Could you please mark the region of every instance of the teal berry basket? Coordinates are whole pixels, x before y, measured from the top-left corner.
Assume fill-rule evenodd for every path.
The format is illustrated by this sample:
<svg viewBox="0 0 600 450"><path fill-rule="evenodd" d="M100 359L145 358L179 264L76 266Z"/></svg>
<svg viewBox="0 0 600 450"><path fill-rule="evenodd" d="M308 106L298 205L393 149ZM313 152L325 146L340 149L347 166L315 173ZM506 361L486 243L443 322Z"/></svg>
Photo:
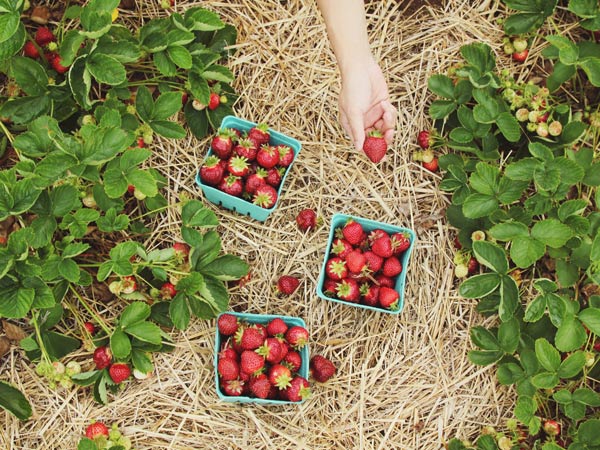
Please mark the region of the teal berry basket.
<svg viewBox="0 0 600 450"><path fill-rule="evenodd" d="M328 241L325 253L324 261L321 268L317 285L317 295L323 299L347 305L370 310L392 314L399 314L402 310L404 306L404 294L406 278L410 256L416 239L415 232L409 229L376 221L343 214L335 214L332 218ZM335 230L343 226L350 219L360 224L367 233L376 229L381 229L390 234L399 232L406 233L410 236L410 245L408 249L402 253L400 259L403 269L401 273L397 276L394 288L399 293L398 308L394 310L358 303L354 303L327 296L323 291L323 286L326 276L325 269L327 261L329 260L332 243L335 237Z"/></svg>
<svg viewBox="0 0 600 450"><path fill-rule="evenodd" d="M218 355L221 350L223 341L217 327L216 332L214 351L214 373L217 396L224 402L251 403L265 405L275 405L298 404L304 401L296 402L281 400L264 399L245 396L229 396L224 394L221 389L219 381L218 366ZM301 318L289 316L242 313L228 311L219 315L226 314L231 314L239 318L238 320L253 324L261 324L265 325L272 320L276 318L282 319L289 327L296 326L301 326L306 328L306 324ZM298 375L308 380L309 374L309 349L307 343L299 352L301 356L302 362Z"/></svg>
<svg viewBox="0 0 600 450"><path fill-rule="evenodd" d="M292 148L294 153L294 159L285 172L283 176L277 193L278 197L273 207L269 209L263 208L241 198L230 195L214 187L202 183L198 172L196 176L196 182L202 190L205 197L210 202L236 212L247 215L256 220L264 222L276 208L282 193L286 178L301 150L301 142L275 130L269 128L270 138L271 145L286 145ZM233 116L227 116L223 118L220 128L235 128L245 133L258 124ZM212 154L212 149L208 150L207 157Z"/></svg>

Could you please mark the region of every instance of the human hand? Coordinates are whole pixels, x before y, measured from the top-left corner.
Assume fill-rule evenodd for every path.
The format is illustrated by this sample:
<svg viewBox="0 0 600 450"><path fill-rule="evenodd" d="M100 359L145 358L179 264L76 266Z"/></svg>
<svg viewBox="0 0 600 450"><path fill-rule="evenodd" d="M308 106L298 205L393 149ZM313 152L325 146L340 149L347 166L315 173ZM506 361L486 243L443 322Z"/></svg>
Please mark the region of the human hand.
<svg viewBox="0 0 600 450"><path fill-rule="evenodd" d="M346 69L342 74L342 86L339 99L340 120L344 129L352 141L357 150L362 150L366 133L374 128L381 131L388 145L392 145L397 115L395 107L390 103L386 81L378 64L373 60L367 64L361 64Z"/></svg>

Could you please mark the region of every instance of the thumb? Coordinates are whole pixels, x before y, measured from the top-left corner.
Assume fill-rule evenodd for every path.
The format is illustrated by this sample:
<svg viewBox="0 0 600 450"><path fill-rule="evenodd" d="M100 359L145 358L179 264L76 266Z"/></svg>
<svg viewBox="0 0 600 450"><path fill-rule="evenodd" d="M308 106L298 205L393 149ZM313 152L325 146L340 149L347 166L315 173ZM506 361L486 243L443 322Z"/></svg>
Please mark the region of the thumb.
<svg viewBox="0 0 600 450"><path fill-rule="evenodd" d="M350 128L351 133L351 137L355 146L358 151L362 150L363 145L365 137L364 124L360 113L351 113L348 117L348 121Z"/></svg>

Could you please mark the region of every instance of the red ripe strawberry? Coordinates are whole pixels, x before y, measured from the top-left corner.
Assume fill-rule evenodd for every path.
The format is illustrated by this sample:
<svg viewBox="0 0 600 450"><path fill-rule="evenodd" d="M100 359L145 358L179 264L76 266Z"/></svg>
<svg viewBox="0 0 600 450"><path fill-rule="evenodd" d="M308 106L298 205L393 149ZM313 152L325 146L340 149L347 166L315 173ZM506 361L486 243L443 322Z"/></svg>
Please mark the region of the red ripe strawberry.
<svg viewBox="0 0 600 450"><path fill-rule="evenodd" d="M386 153L387 149L387 144L381 132L377 130L371 130L367 135L363 144L363 150L367 156L372 162L377 163L381 161L384 157Z"/></svg>
<svg viewBox="0 0 600 450"><path fill-rule="evenodd" d="M391 237L393 252L396 256L397 255L407 250L410 246L410 239L408 234L399 232L400 233L394 233Z"/></svg>
<svg viewBox="0 0 600 450"><path fill-rule="evenodd" d="M357 281L351 278L348 278L343 280L338 284L337 289L337 296L339 299L347 301L353 303L357 303L360 297L360 291L359 286Z"/></svg>
<svg viewBox="0 0 600 450"><path fill-rule="evenodd" d="M96 329L96 328L92 322L87 321L84 323L84 327L89 334L92 335L95 333Z"/></svg>
<svg viewBox="0 0 600 450"><path fill-rule="evenodd" d="M109 429L104 423L100 422L95 422L87 426L85 431L85 435L88 439L93 440L99 437L103 436L108 437L109 433Z"/></svg>
<svg viewBox="0 0 600 450"><path fill-rule="evenodd" d="M280 184L282 179L282 175L278 169L274 167L274 168L269 169L267 175L266 180L267 184L268 184L276 188L278 188Z"/></svg>
<svg viewBox="0 0 600 450"><path fill-rule="evenodd" d="M253 203L263 208L268 209L273 208L277 201L278 195L276 190L271 186L266 184L257 188L253 197Z"/></svg>
<svg viewBox="0 0 600 450"><path fill-rule="evenodd" d="M233 359L223 358L218 361L218 367L217 369L220 376L221 380L225 381L229 381L234 380L238 378L240 369L237 361Z"/></svg>
<svg viewBox="0 0 600 450"><path fill-rule="evenodd" d="M342 229L342 234L345 240L354 246L362 242L364 238L364 229L359 223L352 220L349 220L346 224Z"/></svg>
<svg viewBox="0 0 600 450"><path fill-rule="evenodd" d="M526 49L520 52L514 52L512 55L512 59L517 62L521 63L525 61L527 58L528 54L528 50Z"/></svg>
<svg viewBox="0 0 600 450"><path fill-rule="evenodd" d="M243 350L240 356L240 370L248 374L253 375L258 374L262 370L265 365L265 361L264 357L252 350Z"/></svg>
<svg viewBox="0 0 600 450"><path fill-rule="evenodd" d="M316 212L312 209L308 208L309 209L304 209L300 211L296 217L296 221L297 225L300 230L304 231L316 228L318 223L317 216Z"/></svg>
<svg viewBox="0 0 600 450"><path fill-rule="evenodd" d="M325 270L326 274L331 280L338 281L342 279L347 277L348 273L348 269L346 265L346 262L339 257L333 257L328 260L326 264Z"/></svg>
<svg viewBox="0 0 600 450"><path fill-rule="evenodd" d="M200 170L200 177L203 183L212 186L216 186L223 180L224 172L223 166L221 165L218 157L214 156L209 156L201 167Z"/></svg>
<svg viewBox="0 0 600 450"><path fill-rule="evenodd" d="M32 41L27 41L24 46L23 48L24 56L35 59L39 59L40 55L38 50Z"/></svg>
<svg viewBox="0 0 600 450"><path fill-rule="evenodd" d="M210 110L214 110L219 106L220 102L220 96L216 93L213 92L210 94L208 107Z"/></svg>
<svg viewBox="0 0 600 450"><path fill-rule="evenodd" d="M363 254L366 259L366 264L368 269L372 272L378 272L382 267L384 260L382 257L376 254L372 251L368 250L363 253Z"/></svg>
<svg viewBox="0 0 600 450"><path fill-rule="evenodd" d="M107 367L111 364L112 360L112 355L109 348L104 346L102 346L95 349L93 356L93 360L95 364L97 370L101 370Z"/></svg>
<svg viewBox="0 0 600 450"><path fill-rule="evenodd" d="M51 65L54 70L59 74L63 74L68 71L70 66L64 66L61 64L61 60L59 56L57 56L51 61Z"/></svg>
<svg viewBox="0 0 600 450"><path fill-rule="evenodd" d="M422 166L426 169L432 172L437 172L439 167L438 160L438 159L434 157L431 162L426 162L424 161L422 162Z"/></svg>
<svg viewBox="0 0 600 450"><path fill-rule="evenodd" d="M380 305L384 308L393 310L397 309L398 305L399 296L398 292L391 288L385 287L380 287L378 300Z"/></svg>
<svg viewBox="0 0 600 450"><path fill-rule="evenodd" d="M232 139L235 134L229 129L224 128L219 130L218 134L212 139L211 143L211 147L212 151L218 158L223 159L228 159L231 155L233 151L233 139Z"/></svg>
<svg viewBox="0 0 600 450"><path fill-rule="evenodd" d="M225 381L221 383L221 387L226 396L241 396L245 389L245 381L238 379L233 379L235 380Z"/></svg>
<svg viewBox="0 0 600 450"><path fill-rule="evenodd" d="M294 293L298 287L300 282L299 282L298 278L288 275L284 275L278 280L277 287L277 292L284 295L290 295Z"/></svg>
<svg viewBox="0 0 600 450"><path fill-rule="evenodd" d="M263 145L268 144L270 138L270 134L268 130L268 125L264 123L261 123L256 126L250 129L248 133L248 139L254 142L257 148L259 148Z"/></svg>
<svg viewBox="0 0 600 450"><path fill-rule="evenodd" d="M365 283L360 286L361 299L363 303L369 306L376 306L378 302L379 291L380 287L374 284L369 285L368 283Z"/></svg>
<svg viewBox="0 0 600 450"><path fill-rule="evenodd" d="M272 386L268 379L266 375L260 374L250 380L249 385L249 389L252 395L258 398L264 399L268 397Z"/></svg>
<svg viewBox="0 0 600 450"><path fill-rule="evenodd" d="M473 257L470 257L470 258L467 265L468 269L468 274L472 275L473 274L477 272L479 268L479 264L477 260Z"/></svg>
<svg viewBox="0 0 600 450"><path fill-rule="evenodd" d="M237 362L239 362L239 356L237 352L231 347L229 346L225 346L218 355L218 359L231 359Z"/></svg>
<svg viewBox="0 0 600 450"><path fill-rule="evenodd" d="M279 153L275 147L266 144L261 146L260 147L256 155L256 159L259 165L267 169L273 168L275 166L279 163Z"/></svg>
<svg viewBox="0 0 600 450"><path fill-rule="evenodd" d="M245 157L236 156L232 156L228 161L227 169L231 175L239 177L243 177L247 175L250 171L250 167L248 161Z"/></svg>
<svg viewBox="0 0 600 450"><path fill-rule="evenodd" d="M369 243L371 243L378 239L388 235L384 230L380 229L375 229L371 231L370 231L367 236Z"/></svg>
<svg viewBox="0 0 600 450"><path fill-rule="evenodd" d="M308 341L309 336L307 331L304 327L296 325L289 328L285 334L285 338L289 344L293 347L297 349L304 347Z"/></svg>
<svg viewBox="0 0 600 450"><path fill-rule="evenodd" d="M270 383L275 386L280 390L282 390L290 386L290 382L292 378L291 372L289 368L281 364L275 364L270 367L268 374L268 378Z"/></svg>
<svg viewBox="0 0 600 450"><path fill-rule="evenodd" d="M402 272L402 266L399 259L395 256L391 256L384 261L382 272L385 276L392 278L396 276Z"/></svg>
<svg viewBox="0 0 600 450"><path fill-rule="evenodd" d="M239 156L245 157L250 162L255 160L257 155L257 147L251 140L247 139L241 139L234 148L233 152Z"/></svg>
<svg viewBox="0 0 600 450"><path fill-rule="evenodd" d="M289 386L285 390L285 397L288 401L295 402L299 402L308 398L311 394L311 393L308 381L304 378L299 376L295 376L291 381Z"/></svg>
<svg viewBox="0 0 600 450"><path fill-rule="evenodd" d="M160 292L161 290L161 297L164 299L171 299L175 297L177 293L177 291L175 287L172 283L168 282L165 282L161 287Z"/></svg>
<svg viewBox="0 0 600 450"><path fill-rule="evenodd" d="M331 252L337 256L343 259L347 256L347 254L353 250L352 246L349 242L344 239L340 238L335 238L332 242Z"/></svg>
<svg viewBox="0 0 600 450"><path fill-rule="evenodd" d="M146 146L146 144L143 137L139 137L137 140L137 144L138 148L145 148Z"/></svg>
<svg viewBox="0 0 600 450"><path fill-rule="evenodd" d="M114 383L119 384L128 379L131 374L131 369L127 364L123 363L113 363L109 368L109 374L111 378Z"/></svg>
<svg viewBox="0 0 600 450"><path fill-rule="evenodd" d="M383 258L388 258L393 255L393 246L392 241L390 237L387 233L383 233L385 234L371 242L371 250L377 255Z"/></svg>
<svg viewBox="0 0 600 450"><path fill-rule="evenodd" d="M561 431L561 427L559 423L554 420L551 419L544 421L543 426L544 431L549 435L551 436L555 436L560 435Z"/></svg>
<svg viewBox="0 0 600 450"><path fill-rule="evenodd" d="M237 318L234 314L225 313L220 315L217 321L217 326L220 333L225 336L229 336L233 335L238 331L239 323Z"/></svg>
<svg viewBox="0 0 600 450"><path fill-rule="evenodd" d="M327 295L332 296L336 295L337 291L337 287L339 283L339 281L334 280L330 278L326 278L324 281L322 289L323 293Z"/></svg>
<svg viewBox="0 0 600 450"><path fill-rule="evenodd" d="M54 34L46 27L39 27L36 32L35 36L35 40L38 45L40 46L44 46L49 43L57 40Z"/></svg>
<svg viewBox="0 0 600 450"><path fill-rule="evenodd" d="M259 332L262 336L265 340L268 336L267 330L265 325L258 323L254 324L253 323L252 327L255 327Z"/></svg>
<svg viewBox="0 0 600 450"><path fill-rule="evenodd" d="M331 361L324 357L320 355L314 355L310 361L310 367L312 371L312 375L315 380L319 382L325 382L329 380L334 374L335 376L336 369L335 365Z"/></svg>
<svg viewBox="0 0 600 450"><path fill-rule="evenodd" d="M266 184L266 174L264 169L260 168L256 172L251 174L246 178L245 187L245 191L249 194L254 194L259 187Z"/></svg>
<svg viewBox="0 0 600 450"><path fill-rule="evenodd" d="M294 159L294 152L292 148L288 146L284 145L277 145L276 148L279 152L279 165L284 167L288 167L292 163Z"/></svg>
<svg viewBox="0 0 600 450"><path fill-rule="evenodd" d="M283 364L289 368L292 373L297 372L300 370L302 363L302 358L299 352L291 350L287 353L283 359Z"/></svg>
<svg viewBox="0 0 600 450"><path fill-rule="evenodd" d="M367 260L363 253L360 250L356 249L348 253L345 258L346 265L349 271L356 274L361 273L367 269Z"/></svg>
<svg viewBox="0 0 600 450"><path fill-rule="evenodd" d="M269 337L265 339L265 340L263 345L256 350L256 353L264 357L267 362L272 364L276 364L280 362L282 358L281 350L281 346L279 340L273 337Z"/></svg>
<svg viewBox="0 0 600 450"><path fill-rule="evenodd" d="M180 242L176 242L173 244L173 248L176 254L176 255L185 257L189 255L190 249L189 245Z"/></svg>
<svg viewBox="0 0 600 450"><path fill-rule="evenodd" d="M594 351L599 352L600 352L600 340L597 340L594 345L593 347Z"/></svg>
<svg viewBox="0 0 600 450"><path fill-rule="evenodd" d="M382 274L379 274L375 276L376 283L377 282L380 287L386 287L393 288L395 284L394 280L391 278Z"/></svg>
<svg viewBox="0 0 600 450"><path fill-rule="evenodd" d="M432 146L432 142L430 132L429 130L423 130L421 131L420 131L417 137L417 142L419 146L423 149L427 149Z"/></svg>
<svg viewBox="0 0 600 450"><path fill-rule="evenodd" d="M255 327L249 327L242 330L241 339L240 338L241 347L245 350L253 350L259 348L264 343L265 337L261 331L261 330Z"/></svg>
<svg viewBox="0 0 600 450"><path fill-rule="evenodd" d="M275 318L268 323L266 327L267 332L268 336L272 337L279 336L284 336L288 328L287 324L280 318Z"/></svg>
<svg viewBox="0 0 600 450"><path fill-rule="evenodd" d="M233 175L229 175L222 180L217 186L217 188L226 193L230 195L238 197L242 195L243 189L243 183L240 177L237 177Z"/></svg>

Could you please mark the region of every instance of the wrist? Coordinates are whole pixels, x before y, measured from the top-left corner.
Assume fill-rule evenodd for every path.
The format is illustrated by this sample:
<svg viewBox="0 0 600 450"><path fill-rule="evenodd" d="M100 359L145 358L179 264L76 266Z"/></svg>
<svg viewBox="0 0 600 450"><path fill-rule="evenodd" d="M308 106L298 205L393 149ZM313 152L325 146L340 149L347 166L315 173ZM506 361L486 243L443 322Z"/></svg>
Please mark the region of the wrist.
<svg viewBox="0 0 600 450"><path fill-rule="evenodd" d="M372 54L370 51L356 53L346 58L338 58L338 64L342 81L351 77L358 72L368 71L371 66L376 65L376 63Z"/></svg>

